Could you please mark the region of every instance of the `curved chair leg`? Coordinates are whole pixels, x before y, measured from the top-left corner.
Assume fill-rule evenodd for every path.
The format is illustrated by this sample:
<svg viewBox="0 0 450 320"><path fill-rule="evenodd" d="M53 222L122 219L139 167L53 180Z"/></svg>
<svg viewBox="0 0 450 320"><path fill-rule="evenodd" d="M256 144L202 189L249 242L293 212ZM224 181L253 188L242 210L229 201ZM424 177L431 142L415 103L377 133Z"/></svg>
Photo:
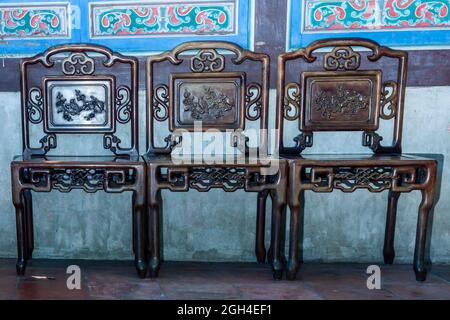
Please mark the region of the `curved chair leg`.
<svg viewBox="0 0 450 320"><path fill-rule="evenodd" d="M266 258L265 241L265 228L266 210L266 206L267 198L269 193L268 189L258 193L257 211L256 228L256 235L255 252L257 259L257 263L264 263Z"/></svg>
<svg viewBox="0 0 450 320"><path fill-rule="evenodd" d="M274 200L272 199L272 212L271 216L270 233L272 236L275 232L274 226L275 228L276 223L275 218L276 220L276 215L273 214L274 210ZM273 238L271 235L271 239L268 251L267 252L267 261L270 263L274 262L273 261L273 244L272 240ZM272 198L272 194L271 197Z"/></svg>
<svg viewBox="0 0 450 320"><path fill-rule="evenodd" d="M394 260L395 254L394 246L395 230L398 200L400 196L400 192L389 191L387 212L386 221L385 235L383 251L384 261L387 264L392 264Z"/></svg>
<svg viewBox="0 0 450 320"><path fill-rule="evenodd" d="M290 199L289 203L290 213L290 231L289 254L289 258L287 268L287 280L295 280L300 265L299 258L300 219L300 218L303 213L302 206L304 202L304 192L303 190L299 192L298 196L296 196L294 202Z"/></svg>
<svg viewBox="0 0 450 320"><path fill-rule="evenodd" d="M23 191L24 203L25 207L26 225L27 232L28 250L28 259L31 259L34 248L34 237L33 216L33 210L32 197L31 190L25 189Z"/></svg>
<svg viewBox="0 0 450 320"><path fill-rule="evenodd" d="M271 262L273 274L274 279L281 279L282 277L284 266L284 260L282 256L282 246L284 246L284 243L282 243L283 234L283 230L282 230L286 204L285 195L281 195L279 191L275 190L271 190L271 196L273 200L273 206L272 214L273 218L271 240L271 245L273 258Z"/></svg>
<svg viewBox="0 0 450 320"><path fill-rule="evenodd" d="M28 245L27 231L25 206L25 199L23 190L13 190L13 202L16 212L16 226L17 242L18 256L16 266L16 271L18 275L24 275L30 251Z"/></svg>
<svg viewBox="0 0 450 320"><path fill-rule="evenodd" d="M428 240L427 238L428 232L429 217L434 205L434 187L422 190L422 200L419 209L417 226L415 246L413 266L417 281L425 281L427 274L427 268L425 258Z"/></svg>
<svg viewBox="0 0 450 320"><path fill-rule="evenodd" d="M146 248L146 241L145 230L146 226L145 221L145 204L144 197L146 196L135 191L133 195L133 249L135 256L135 266L137 270L138 276L141 278L145 278L147 271Z"/></svg>
<svg viewBox="0 0 450 320"><path fill-rule="evenodd" d="M162 202L160 189L150 197L148 205L148 223L149 245L149 277L158 277L161 262L160 259L160 225L161 203Z"/></svg>

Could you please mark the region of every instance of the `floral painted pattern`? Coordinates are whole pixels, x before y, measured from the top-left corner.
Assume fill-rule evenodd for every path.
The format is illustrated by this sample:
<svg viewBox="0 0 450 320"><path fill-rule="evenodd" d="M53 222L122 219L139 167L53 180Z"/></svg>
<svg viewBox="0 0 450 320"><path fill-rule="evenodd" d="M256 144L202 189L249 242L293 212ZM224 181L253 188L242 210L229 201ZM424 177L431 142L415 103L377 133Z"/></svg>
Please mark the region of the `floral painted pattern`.
<svg viewBox="0 0 450 320"><path fill-rule="evenodd" d="M392 28L426 27L450 27L450 17L449 12L450 4L450 0L387 0L383 8L383 24Z"/></svg>
<svg viewBox="0 0 450 320"><path fill-rule="evenodd" d="M235 1L226 1L222 2L200 2L196 4L191 2L166 4L165 3L151 4L133 3L125 5L113 5L91 4L91 37L143 36L154 35L177 34L191 34L200 35L205 34L209 35L214 34L231 34L236 32L235 20Z"/></svg>
<svg viewBox="0 0 450 320"><path fill-rule="evenodd" d="M304 31L309 32L331 30L336 30L357 31L379 29L403 29L426 28L446 28L450 27L450 17L449 12L450 4L450 0L342 0L336 1L314 0L305 0L304 21Z"/></svg>
<svg viewBox="0 0 450 320"><path fill-rule="evenodd" d="M0 37L7 38L25 38L48 37L56 38L65 37L70 37L70 30L68 26L68 5L57 6L55 5L50 6L34 5L14 6L0 5Z"/></svg>

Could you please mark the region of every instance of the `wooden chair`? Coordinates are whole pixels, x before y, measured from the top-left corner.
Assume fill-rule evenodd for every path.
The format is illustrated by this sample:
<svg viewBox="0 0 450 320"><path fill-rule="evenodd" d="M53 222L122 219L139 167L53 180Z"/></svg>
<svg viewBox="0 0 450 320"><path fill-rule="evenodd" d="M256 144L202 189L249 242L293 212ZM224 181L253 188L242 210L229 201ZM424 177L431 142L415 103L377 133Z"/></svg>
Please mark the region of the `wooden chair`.
<svg viewBox="0 0 450 320"><path fill-rule="evenodd" d="M23 154L14 158L11 164L12 182L12 197L16 212L18 256L17 265L17 273L23 276L28 261L32 256L34 246L32 198L31 191L49 192L55 189L64 193L78 188L90 193L102 190L110 193L133 192L133 250L135 254L135 263L139 276L146 277L146 239L144 226L145 210L145 182L146 176L145 163L139 158L137 149L138 145L138 62L136 58L123 56L101 46L84 44L54 46L41 54L23 60L21 64L22 126L23 134ZM79 150L72 150L73 156L55 156L47 154L52 150L57 148L57 138L67 134L93 135L103 135L103 147L97 149L94 156L81 156ZM118 135L119 128L127 139ZM106 155L104 149L108 150Z"/></svg>
<svg viewBox="0 0 450 320"><path fill-rule="evenodd" d="M299 222L303 216L304 191L329 192L338 189L344 192L352 192L361 188L371 192L389 190L385 238L383 251L385 263L392 264L394 259L394 234L398 199L401 193L419 190L423 193L419 211L414 258L414 269L417 281L425 281L427 270L425 256L428 239L427 235L430 213L435 203L437 161L414 155L401 154L403 111L407 70L407 52L383 47L370 40L351 39L324 39L293 52L281 54L278 61L277 108L277 125L281 132L279 146L280 154L289 160L288 204L291 212L290 221L290 245L287 278L295 279L299 265ZM313 145L313 133L322 131L362 131L362 145L368 147L373 151L373 155L349 155L344 153L335 155L300 155L304 149ZM382 121L393 121L393 131L391 144L377 132ZM295 144L289 144L284 127L291 121L295 121L300 134L294 138ZM367 51L354 51L355 47L363 47Z"/></svg>
<svg viewBox="0 0 450 320"><path fill-rule="evenodd" d="M149 264L150 276L157 277L160 266L160 218L162 203L161 190L166 189L175 192L185 192L192 188L205 193L212 188L220 188L227 192L243 189L248 192L258 192L258 211L256 253L259 262L264 262L266 254L264 246L264 222L265 200L269 192L273 200L273 216L283 216L286 204L285 194L286 186L287 162L267 158L267 127L269 76L269 58L266 54L249 51L227 42L188 42L178 46L171 51L149 57L147 61L147 153L144 157L148 172L148 184ZM173 151L181 148L184 135L179 132L193 133L197 122L202 124L201 132L213 129L219 132L229 132L231 147L236 151L233 155L223 156L227 151L219 152L221 161L210 161L199 153L188 151L183 156L184 160L174 160ZM283 267L281 247L282 225L272 225L272 257L273 277L280 278ZM260 136L255 139L257 147L250 146L251 142L245 131L251 123L258 131Z"/></svg>

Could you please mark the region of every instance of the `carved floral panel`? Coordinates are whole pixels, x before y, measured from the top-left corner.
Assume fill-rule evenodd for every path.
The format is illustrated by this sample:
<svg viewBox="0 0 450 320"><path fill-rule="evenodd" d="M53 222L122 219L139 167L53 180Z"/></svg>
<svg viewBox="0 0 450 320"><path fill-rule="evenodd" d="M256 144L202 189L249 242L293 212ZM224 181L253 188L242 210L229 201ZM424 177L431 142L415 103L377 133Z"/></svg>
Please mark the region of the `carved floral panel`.
<svg viewBox="0 0 450 320"><path fill-rule="evenodd" d="M47 132L67 132L90 131L110 132L114 130L112 94L113 80L109 78L94 80L85 80L57 79L47 78L45 81L45 99L44 104L46 111L45 127Z"/></svg>
<svg viewBox="0 0 450 320"><path fill-rule="evenodd" d="M302 88L304 88L304 98L301 107L300 127L301 131L313 129L316 131L337 130L377 130L379 121L381 85L381 73L378 71L349 71L343 75L335 75L332 70L323 72L304 72L302 75Z"/></svg>
<svg viewBox="0 0 450 320"><path fill-rule="evenodd" d="M243 123L243 104L245 92L245 78L243 74L237 73L216 73L215 75L187 73L185 74L172 74L171 89L170 87L172 108L172 127L191 129L196 121L201 121L204 128L217 128L236 129L241 127Z"/></svg>

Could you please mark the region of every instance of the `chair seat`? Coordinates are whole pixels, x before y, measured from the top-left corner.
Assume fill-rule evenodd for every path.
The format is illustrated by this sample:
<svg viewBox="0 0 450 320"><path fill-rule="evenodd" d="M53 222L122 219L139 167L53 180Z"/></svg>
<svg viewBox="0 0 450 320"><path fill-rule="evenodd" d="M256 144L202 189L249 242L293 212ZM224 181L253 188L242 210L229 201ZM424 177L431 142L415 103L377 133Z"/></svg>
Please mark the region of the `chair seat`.
<svg viewBox="0 0 450 320"><path fill-rule="evenodd" d="M391 164L393 165L399 163L404 165L422 163L424 164L429 163L436 163L436 158L440 156L437 154L385 154L387 155L379 154L350 154L344 153L342 154L313 154L291 155L281 156L285 159L291 161L300 161L306 164L317 164L317 162L326 165L343 165L351 163L354 164L368 164L372 163Z"/></svg>
<svg viewBox="0 0 450 320"><path fill-rule="evenodd" d="M193 166L212 166L221 167L229 165L232 166L262 166L260 167L268 166L272 166L280 161L284 161L286 160L275 157L248 157L230 154L231 155L222 155L215 157L206 157L202 155L191 155L180 157L173 157L170 155L163 155L147 154L143 156L145 162L155 164L161 164L175 166L177 165L184 166L188 165Z"/></svg>
<svg viewBox="0 0 450 320"><path fill-rule="evenodd" d="M12 164L17 163L37 164L54 165L78 165L82 166L88 164L94 164L98 163L102 165L111 165L128 164L126 165L143 164L142 158L138 156L126 157L120 157L108 155L102 156L62 156L54 155L56 156L34 157L26 157L19 155L13 158Z"/></svg>

